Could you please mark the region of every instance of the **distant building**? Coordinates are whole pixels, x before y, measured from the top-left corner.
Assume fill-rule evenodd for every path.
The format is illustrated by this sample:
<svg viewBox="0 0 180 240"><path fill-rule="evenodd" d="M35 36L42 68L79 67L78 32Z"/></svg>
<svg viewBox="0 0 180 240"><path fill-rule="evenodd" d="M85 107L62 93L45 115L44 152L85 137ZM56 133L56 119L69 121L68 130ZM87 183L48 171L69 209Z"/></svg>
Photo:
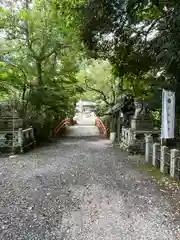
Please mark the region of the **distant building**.
<svg viewBox="0 0 180 240"><path fill-rule="evenodd" d="M80 100L76 105L76 112L82 113L85 112L94 112L96 108L96 103L91 101L82 101Z"/></svg>

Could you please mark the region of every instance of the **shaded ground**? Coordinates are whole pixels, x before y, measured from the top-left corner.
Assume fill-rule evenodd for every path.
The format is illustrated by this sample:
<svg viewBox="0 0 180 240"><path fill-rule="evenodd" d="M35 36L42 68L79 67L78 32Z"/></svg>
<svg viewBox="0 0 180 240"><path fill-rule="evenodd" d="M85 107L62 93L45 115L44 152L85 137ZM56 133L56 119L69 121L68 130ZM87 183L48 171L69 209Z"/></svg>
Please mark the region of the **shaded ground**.
<svg viewBox="0 0 180 240"><path fill-rule="evenodd" d="M0 239L4 240L9 239L19 240L32 239L47 239L51 240L56 239L61 240L66 239L91 240L114 240L118 239L127 240L131 240L150 239L154 240L169 239L169 240L180 239L177 218L172 212L173 207L167 197L166 199L153 179L147 176L130 161L125 153L122 153L119 149L113 148L108 140L104 140L97 136L82 137L71 137L60 140L46 147L9 159L0 159L0 166ZM96 135L95 132L91 135Z"/></svg>

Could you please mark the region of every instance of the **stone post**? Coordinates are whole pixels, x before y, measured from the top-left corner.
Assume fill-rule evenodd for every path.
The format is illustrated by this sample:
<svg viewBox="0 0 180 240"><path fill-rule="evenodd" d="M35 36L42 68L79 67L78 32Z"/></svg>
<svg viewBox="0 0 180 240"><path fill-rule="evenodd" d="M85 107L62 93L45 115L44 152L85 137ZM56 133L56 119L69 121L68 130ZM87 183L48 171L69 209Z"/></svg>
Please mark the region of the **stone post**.
<svg viewBox="0 0 180 240"><path fill-rule="evenodd" d="M160 166L160 172L165 173L167 173L167 166L166 168L165 163L169 162L168 161L169 148L166 146L161 146L161 151Z"/></svg>
<svg viewBox="0 0 180 240"><path fill-rule="evenodd" d="M20 148L20 152L23 153L23 133L22 128L19 128L18 131L18 141Z"/></svg>
<svg viewBox="0 0 180 240"><path fill-rule="evenodd" d="M124 126L122 126L121 133L122 139L124 139Z"/></svg>
<svg viewBox="0 0 180 240"><path fill-rule="evenodd" d="M176 149L172 149L171 151L170 160L170 175L172 178L176 178L176 165L177 157L178 159L180 155L180 151Z"/></svg>
<svg viewBox="0 0 180 240"><path fill-rule="evenodd" d="M130 128L128 129L127 130L128 136L127 143L128 141L128 145L129 147L132 141L133 134Z"/></svg>
<svg viewBox="0 0 180 240"><path fill-rule="evenodd" d="M152 164L152 151L153 139L152 135L145 135L145 162L148 163Z"/></svg>
<svg viewBox="0 0 180 240"><path fill-rule="evenodd" d="M159 149L160 151L160 144L158 143L154 143L153 146L153 150L152 163L155 168L159 167L158 166L158 162L157 158L158 154L157 155L158 151Z"/></svg>
<svg viewBox="0 0 180 240"><path fill-rule="evenodd" d="M34 141L34 130L31 126L32 130L31 128L31 136Z"/></svg>

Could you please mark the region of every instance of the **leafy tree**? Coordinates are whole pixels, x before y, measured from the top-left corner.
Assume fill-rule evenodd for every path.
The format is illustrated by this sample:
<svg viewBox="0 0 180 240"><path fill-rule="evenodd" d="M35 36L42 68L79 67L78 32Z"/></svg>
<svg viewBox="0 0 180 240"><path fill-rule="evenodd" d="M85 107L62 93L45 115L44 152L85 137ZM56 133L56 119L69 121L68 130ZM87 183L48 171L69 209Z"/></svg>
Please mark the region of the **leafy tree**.
<svg viewBox="0 0 180 240"><path fill-rule="evenodd" d="M1 8L0 18L1 29L4 33L1 43L2 48L0 53L1 59L1 66L0 79L4 82L6 82L0 90L6 93L16 104L20 115L24 120L25 126L31 124L38 129L46 129L48 133L55 119L62 119L69 115L73 114L75 103L79 96L80 89L76 88L77 82L75 75L79 68L80 60L82 56L83 50L78 37L78 20L75 6L78 6L79 2L67 1L60 1L62 2L53 1L53 4L44 0L29 1L25 0L20 2L19 7L14 7L10 4L5 7ZM69 9L68 2L73 8Z"/></svg>
<svg viewBox="0 0 180 240"><path fill-rule="evenodd" d="M108 58L112 66L113 73L119 79L119 87L123 91L127 91L136 97L147 97L150 89L149 85L153 86L155 82L155 73L156 61L154 55L150 55L149 44L148 38L153 29L161 17L161 11L152 5L145 9L144 3L141 3L138 9L136 9L136 17L130 13L130 0L126 6L125 1L113 1L109 2L103 1L94 1L89 3L85 8L85 13L89 11L89 15L85 16L82 33L83 38L86 44L88 42L88 47L93 46L89 49L97 56ZM87 31L91 32L91 37L86 33ZM108 16L106 21L104 21L104 16ZM134 4L131 8L135 8ZM86 32L83 32L85 28ZM88 17L90 14L91 18Z"/></svg>
<svg viewBox="0 0 180 240"><path fill-rule="evenodd" d="M178 1L138 1L130 0L126 1L122 0L116 1L89 1L84 7L84 18L82 24L82 29L81 36L92 55L90 56L108 58L112 66L113 72L118 78L122 90L130 92L134 96L143 99L152 99L154 104L154 100L157 96L156 103L160 102L160 94L159 90L163 88L172 89L179 89L179 60L176 53L179 51L178 29L179 25L179 5ZM161 73L158 78L157 73Z"/></svg>

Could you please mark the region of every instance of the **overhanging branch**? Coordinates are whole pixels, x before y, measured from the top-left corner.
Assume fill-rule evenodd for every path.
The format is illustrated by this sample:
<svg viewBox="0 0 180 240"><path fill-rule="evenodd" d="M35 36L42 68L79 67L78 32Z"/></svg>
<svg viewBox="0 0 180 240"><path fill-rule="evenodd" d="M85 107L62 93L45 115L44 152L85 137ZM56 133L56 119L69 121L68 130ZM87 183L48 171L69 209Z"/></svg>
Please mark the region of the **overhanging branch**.
<svg viewBox="0 0 180 240"><path fill-rule="evenodd" d="M41 61L41 62L50 57L55 53L57 53L57 52L59 48L63 49L71 47L69 46L71 45L57 44L49 53L45 54L44 55L39 57L39 58Z"/></svg>
<svg viewBox="0 0 180 240"><path fill-rule="evenodd" d="M85 83L87 88L91 91L97 92L98 93L102 96L103 100L108 106L112 106L111 102L110 104L109 102L105 94L105 93L98 89L92 87L88 85L87 81L85 78Z"/></svg>

